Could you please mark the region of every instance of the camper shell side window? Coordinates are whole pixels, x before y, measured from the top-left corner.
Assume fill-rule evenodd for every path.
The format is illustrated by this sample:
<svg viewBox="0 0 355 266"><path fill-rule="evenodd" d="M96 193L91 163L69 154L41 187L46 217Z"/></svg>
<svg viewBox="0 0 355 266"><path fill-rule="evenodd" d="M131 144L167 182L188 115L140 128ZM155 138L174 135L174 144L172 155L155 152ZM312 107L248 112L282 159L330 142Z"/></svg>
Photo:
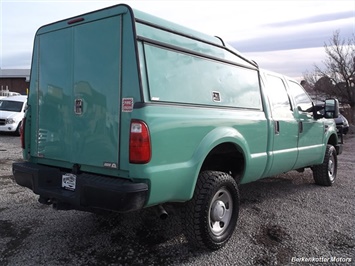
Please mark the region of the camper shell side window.
<svg viewBox="0 0 355 266"><path fill-rule="evenodd" d="M138 23L137 22L138 41L138 47L141 62L142 84L148 88L143 90L148 92L149 96L145 99L152 102L159 102L198 105L207 105L234 108L240 108L258 110L262 110L262 104L259 78L257 68L249 62L239 57L228 51L225 47L205 42L197 42L186 37L159 29ZM156 39L153 41L153 32Z"/></svg>

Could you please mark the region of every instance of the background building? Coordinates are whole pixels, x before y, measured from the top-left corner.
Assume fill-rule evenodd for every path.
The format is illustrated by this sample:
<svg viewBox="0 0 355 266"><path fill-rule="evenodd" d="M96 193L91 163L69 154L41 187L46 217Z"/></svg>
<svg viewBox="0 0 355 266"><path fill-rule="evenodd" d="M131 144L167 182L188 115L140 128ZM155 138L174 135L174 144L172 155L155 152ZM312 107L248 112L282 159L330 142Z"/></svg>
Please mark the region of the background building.
<svg viewBox="0 0 355 266"><path fill-rule="evenodd" d="M30 74L30 69L0 69L0 94L6 91L17 92L24 95L27 94L27 89L29 88Z"/></svg>

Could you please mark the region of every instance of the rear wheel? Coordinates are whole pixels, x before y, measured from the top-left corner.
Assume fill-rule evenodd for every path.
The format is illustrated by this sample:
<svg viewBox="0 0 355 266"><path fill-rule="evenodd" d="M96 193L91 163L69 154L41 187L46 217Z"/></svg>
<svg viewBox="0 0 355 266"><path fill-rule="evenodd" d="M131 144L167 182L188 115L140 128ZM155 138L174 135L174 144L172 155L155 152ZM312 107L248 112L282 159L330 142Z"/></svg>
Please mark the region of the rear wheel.
<svg viewBox="0 0 355 266"><path fill-rule="evenodd" d="M237 222L239 210L239 193L236 181L229 175L223 172L209 171L205 171L200 174L192 200L188 202L184 209L183 215L185 226L185 234L190 244L199 247L216 250L224 246L233 234Z"/></svg>
<svg viewBox="0 0 355 266"><path fill-rule="evenodd" d="M335 180L337 173L337 153L335 148L331 145L327 145L327 146L324 159L322 164L314 166L312 170L313 170L313 176L316 184L324 186L331 186L335 181Z"/></svg>

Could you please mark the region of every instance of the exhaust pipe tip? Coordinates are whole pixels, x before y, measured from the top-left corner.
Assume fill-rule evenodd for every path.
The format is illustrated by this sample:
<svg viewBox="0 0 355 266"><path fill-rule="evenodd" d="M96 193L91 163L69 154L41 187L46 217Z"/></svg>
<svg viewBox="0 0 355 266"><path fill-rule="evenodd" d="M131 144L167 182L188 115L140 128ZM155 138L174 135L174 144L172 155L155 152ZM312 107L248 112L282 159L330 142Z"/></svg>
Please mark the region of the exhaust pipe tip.
<svg viewBox="0 0 355 266"><path fill-rule="evenodd" d="M47 205L51 205L52 203L52 202L49 198L45 198L40 196L38 199L38 201L39 203Z"/></svg>
<svg viewBox="0 0 355 266"><path fill-rule="evenodd" d="M158 213L161 220L166 220L168 218L168 214L167 212L162 205L158 205Z"/></svg>

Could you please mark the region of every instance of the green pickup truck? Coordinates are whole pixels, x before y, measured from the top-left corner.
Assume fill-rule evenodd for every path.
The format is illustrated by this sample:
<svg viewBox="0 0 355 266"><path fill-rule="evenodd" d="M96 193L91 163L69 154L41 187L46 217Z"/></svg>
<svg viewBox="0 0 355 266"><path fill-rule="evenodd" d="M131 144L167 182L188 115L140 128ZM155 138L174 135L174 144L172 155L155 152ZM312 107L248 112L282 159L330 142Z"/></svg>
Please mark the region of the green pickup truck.
<svg viewBox="0 0 355 266"><path fill-rule="evenodd" d="M315 183L331 187L337 172L337 155L342 152L333 118L338 115L338 102L334 99L326 100L324 106L316 106L298 83L290 78L260 69L256 63L247 59L219 38L206 35L133 9L126 5L117 5L112 7L85 14L41 27L35 34L28 105L21 136L24 162L13 163L13 172L16 182L38 194L40 203L51 205L56 209L92 211L102 210L125 212L151 207L164 211L164 203L178 203L186 229L186 237L193 245L213 250L220 248L229 240L236 226L239 207L239 185L292 170L300 170L309 167L313 170Z"/></svg>

